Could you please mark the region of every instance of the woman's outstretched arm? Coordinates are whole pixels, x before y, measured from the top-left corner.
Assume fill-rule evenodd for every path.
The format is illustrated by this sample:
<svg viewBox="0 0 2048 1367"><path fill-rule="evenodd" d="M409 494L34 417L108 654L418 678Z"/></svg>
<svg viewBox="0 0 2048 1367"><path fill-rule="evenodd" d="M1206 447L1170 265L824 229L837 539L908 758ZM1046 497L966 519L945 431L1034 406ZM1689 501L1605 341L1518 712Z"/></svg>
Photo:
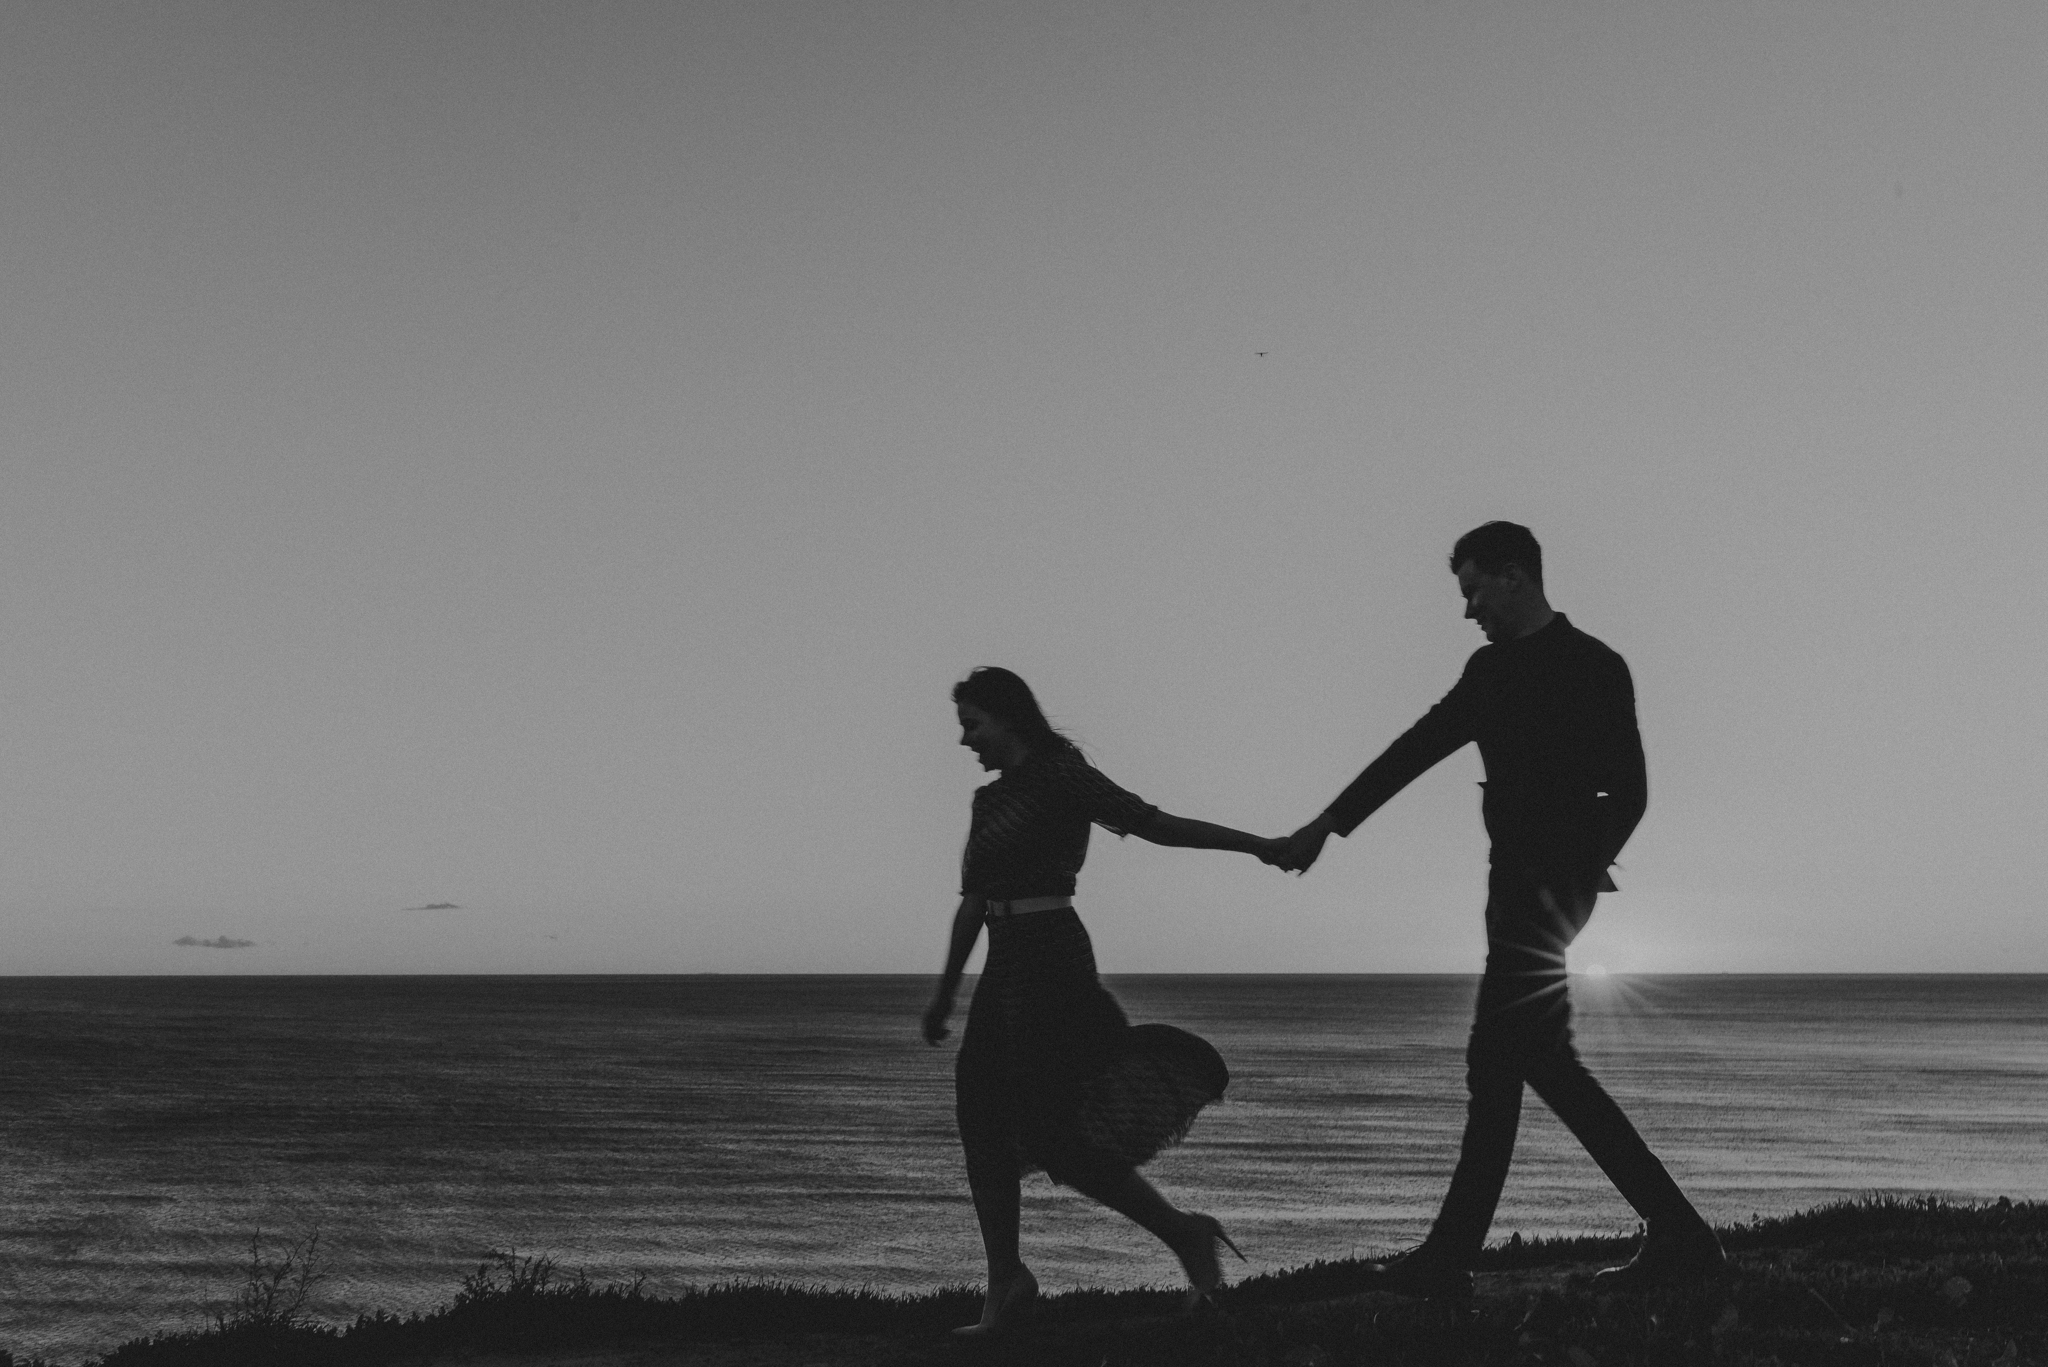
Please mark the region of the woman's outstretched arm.
<svg viewBox="0 0 2048 1367"><path fill-rule="evenodd" d="M1269 863L1276 862L1283 841L1264 839L1239 830L1159 811L1143 828L1131 832L1149 842L1165 846L1236 851L1254 855Z"/></svg>
<svg viewBox="0 0 2048 1367"><path fill-rule="evenodd" d="M953 920L945 965L933 999L924 1016L923 1035L928 1044L936 1045L948 1036L947 1023L966 961L980 933L985 917L985 899L976 895L965 895L962 899Z"/></svg>

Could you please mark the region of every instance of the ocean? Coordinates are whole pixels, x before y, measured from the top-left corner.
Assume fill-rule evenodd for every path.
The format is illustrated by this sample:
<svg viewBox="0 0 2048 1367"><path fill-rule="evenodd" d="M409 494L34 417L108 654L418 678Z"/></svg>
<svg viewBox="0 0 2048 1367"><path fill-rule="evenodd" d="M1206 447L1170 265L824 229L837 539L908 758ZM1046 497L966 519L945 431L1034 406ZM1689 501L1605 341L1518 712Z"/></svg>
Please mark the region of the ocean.
<svg viewBox="0 0 2048 1367"><path fill-rule="evenodd" d="M906 1291L978 1279L982 1257L950 1118L953 1039L933 1050L917 1038L930 977L0 978L0 1349L70 1364L150 1331L200 1326L235 1296L253 1239L272 1252L317 1234L325 1271L313 1308L330 1320L437 1305L492 1251L545 1255L598 1281L643 1277L655 1292L746 1277ZM1574 979L1581 1051L1705 1213L1720 1223L1873 1192L2048 1200L2048 976L1659 976ZM1133 1021L1171 1021L1211 1039L1234 1072L1227 1098L1146 1171L1177 1205L1217 1214L1260 1270L1399 1248L1421 1238L1451 1169L1462 1112L1462 1047L1475 979L1463 976L1110 976ZM1036 1177L1026 1183L1025 1255L1048 1289L1176 1283L1171 1255L1119 1218ZM1533 1096L1494 1235L1631 1231L1635 1217Z"/></svg>

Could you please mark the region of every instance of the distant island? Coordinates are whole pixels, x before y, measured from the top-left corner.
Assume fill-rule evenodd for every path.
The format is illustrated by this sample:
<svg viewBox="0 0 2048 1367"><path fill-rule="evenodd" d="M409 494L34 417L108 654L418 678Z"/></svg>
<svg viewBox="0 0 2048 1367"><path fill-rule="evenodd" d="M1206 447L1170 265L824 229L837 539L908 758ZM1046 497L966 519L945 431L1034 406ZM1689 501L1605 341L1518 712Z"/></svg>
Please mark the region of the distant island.
<svg viewBox="0 0 2048 1367"><path fill-rule="evenodd" d="M979 1312L980 1290L965 1285L909 1296L742 1281L657 1297L636 1283L598 1287L544 1259L491 1255L443 1308L420 1316L363 1315L351 1326L320 1325L301 1313L305 1287L321 1269L254 1265L239 1306L206 1329L136 1339L99 1358L98 1367L223 1367L291 1362L329 1367L444 1366L487 1359L498 1367L540 1367L573 1354L582 1367L637 1367L667 1361L735 1367L1099 1367L1331 1367L1423 1363L1452 1367L1617 1367L1621 1364L1977 1364L2005 1367L2048 1361L2048 1203L1865 1199L1721 1228L1732 1261L1727 1276L1629 1295L1593 1293L1591 1272L1630 1255L1634 1237L1514 1238L1485 1250L1472 1303L1418 1302L1374 1290L1366 1264L1350 1259L1251 1277L1224 1291L1214 1312L1179 1315L1177 1291L1076 1291L1046 1297L1012 1334L965 1347L946 1332Z"/></svg>
<svg viewBox="0 0 2048 1367"><path fill-rule="evenodd" d="M251 947L256 943L251 940L232 938L224 935L211 939L204 939L185 934L172 942L175 946L188 947L202 947L216 949L235 949Z"/></svg>
<svg viewBox="0 0 2048 1367"><path fill-rule="evenodd" d="M460 905L450 902L435 902L416 907L411 907L404 909L409 912L461 909Z"/></svg>

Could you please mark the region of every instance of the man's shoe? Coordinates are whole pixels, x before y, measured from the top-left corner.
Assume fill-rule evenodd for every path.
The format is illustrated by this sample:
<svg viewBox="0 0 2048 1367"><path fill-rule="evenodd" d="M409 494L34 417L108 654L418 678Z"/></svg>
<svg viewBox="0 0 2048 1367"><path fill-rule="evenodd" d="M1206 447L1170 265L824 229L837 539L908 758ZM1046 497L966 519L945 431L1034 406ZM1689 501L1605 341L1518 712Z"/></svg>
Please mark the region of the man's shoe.
<svg viewBox="0 0 2048 1367"><path fill-rule="evenodd" d="M1425 1244L1385 1263L1370 1265L1368 1270L1374 1278L1367 1289L1429 1299L1469 1300L1473 1294L1474 1276L1450 1258L1431 1249Z"/></svg>
<svg viewBox="0 0 2048 1367"><path fill-rule="evenodd" d="M1671 1233L1651 1225L1638 1252L1628 1264L1599 1271L1593 1279L1593 1289L1600 1293L1634 1291L1678 1281L1715 1276L1724 1271L1728 1260L1712 1228L1701 1222Z"/></svg>

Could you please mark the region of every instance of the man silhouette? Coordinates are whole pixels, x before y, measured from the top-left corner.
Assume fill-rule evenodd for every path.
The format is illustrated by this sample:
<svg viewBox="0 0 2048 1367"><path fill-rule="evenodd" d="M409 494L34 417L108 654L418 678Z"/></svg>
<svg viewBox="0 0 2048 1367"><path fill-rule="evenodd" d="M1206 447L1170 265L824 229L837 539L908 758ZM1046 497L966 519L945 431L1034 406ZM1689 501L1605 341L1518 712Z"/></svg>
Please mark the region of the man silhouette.
<svg viewBox="0 0 2048 1367"><path fill-rule="evenodd" d="M1468 1112L1460 1157L1438 1217L1424 1244L1378 1269L1381 1288L1422 1296L1469 1295L1472 1262L1484 1243L1511 1162L1525 1082L1551 1107L1646 1223L1646 1237L1633 1261L1596 1277L1600 1289L1628 1289L1717 1270L1726 1262L1718 1240L1617 1105L1581 1063L1572 1042L1565 950L1589 918L1598 892L1615 890L1607 871L1647 807L1647 782L1630 675L1620 656L1552 610L1544 593L1540 547L1527 527L1496 520L1461 536L1450 557L1466 610L1487 637L1450 693L1380 755L1316 818L1289 838L1282 864L1305 872L1330 834L1346 835L1420 774L1468 742L1477 742L1486 773L1482 810L1491 845L1486 921L1488 952L1467 1051Z"/></svg>

